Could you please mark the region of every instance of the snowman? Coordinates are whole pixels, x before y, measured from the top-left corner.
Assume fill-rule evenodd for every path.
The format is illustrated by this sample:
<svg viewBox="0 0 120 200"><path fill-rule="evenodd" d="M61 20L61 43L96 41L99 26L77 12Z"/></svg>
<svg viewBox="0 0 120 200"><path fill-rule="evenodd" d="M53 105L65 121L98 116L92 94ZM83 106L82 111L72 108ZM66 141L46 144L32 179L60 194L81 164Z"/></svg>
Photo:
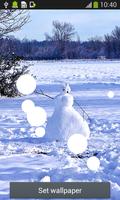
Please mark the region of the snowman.
<svg viewBox="0 0 120 200"><path fill-rule="evenodd" d="M80 134L86 137L87 138L89 137L90 133L89 127L87 123L79 113L79 112L76 111L73 106L74 100L73 96L69 93L71 93L71 89L69 85L70 84L65 84L64 86L63 84L62 92L58 95L55 98L55 106L54 111L51 117L48 119L46 127L46 136L47 140L52 141L56 140L59 141L64 141L68 140L69 137L74 134Z"/></svg>

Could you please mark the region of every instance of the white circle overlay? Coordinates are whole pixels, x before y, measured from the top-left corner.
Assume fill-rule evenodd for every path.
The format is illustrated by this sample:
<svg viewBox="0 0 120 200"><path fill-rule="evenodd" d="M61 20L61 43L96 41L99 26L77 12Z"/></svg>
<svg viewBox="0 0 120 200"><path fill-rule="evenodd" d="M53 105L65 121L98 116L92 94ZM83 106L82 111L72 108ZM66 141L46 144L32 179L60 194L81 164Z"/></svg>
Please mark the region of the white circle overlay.
<svg viewBox="0 0 120 200"><path fill-rule="evenodd" d="M47 176L43 177L40 181L41 182L51 182L50 177L51 176Z"/></svg>
<svg viewBox="0 0 120 200"><path fill-rule="evenodd" d="M18 79L16 83L17 88L19 92L25 95L27 95L31 94L35 91L36 87L36 81L33 76L32 76L28 74L23 74L25 75L21 75Z"/></svg>
<svg viewBox="0 0 120 200"><path fill-rule="evenodd" d="M114 98L115 94L113 91L109 91L107 94L108 98Z"/></svg>
<svg viewBox="0 0 120 200"><path fill-rule="evenodd" d="M35 135L38 137L44 137L45 133L45 128L43 127L37 127L35 130Z"/></svg>
<svg viewBox="0 0 120 200"><path fill-rule="evenodd" d="M41 126L45 123L47 119L47 115L45 110L41 107L34 107L34 109L32 111L27 113L27 119L30 125L33 126Z"/></svg>
<svg viewBox="0 0 120 200"><path fill-rule="evenodd" d="M74 134L68 139L68 143L67 144L70 151L75 154L83 153L87 148L88 143L86 138L82 135L78 134Z"/></svg>
<svg viewBox="0 0 120 200"><path fill-rule="evenodd" d="M32 111L34 109L35 105L33 101L28 99L23 101L21 106L23 111L23 112L27 113Z"/></svg>
<svg viewBox="0 0 120 200"><path fill-rule="evenodd" d="M87 161L87 166L90 170L94 171L98 171L98 170L100 166L100 161L97 157L94 156L90 157Z"/></svg>

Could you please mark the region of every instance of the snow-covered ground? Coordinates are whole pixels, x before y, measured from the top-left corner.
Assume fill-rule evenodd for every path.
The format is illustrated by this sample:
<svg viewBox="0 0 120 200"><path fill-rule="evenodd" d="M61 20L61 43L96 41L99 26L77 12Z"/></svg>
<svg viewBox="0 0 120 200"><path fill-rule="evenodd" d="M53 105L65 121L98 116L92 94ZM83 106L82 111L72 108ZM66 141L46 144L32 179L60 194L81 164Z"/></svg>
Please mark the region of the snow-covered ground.
<svg viewBox="0 0 120 200"><path fill-rule="evenodd" d="M120 91L120 61L94 61L66 60L64 61L37 61L31 62L30 72L36 76L37 80L37 91L41 89L46 93L53 97L60 93L62 83L67 82L70 84L73 96L77 101L86 111L91 118L89 122L91 133L88 149L80 158L75 157L67 148L66 144L58 142L47 143L43 143L41 138L39 138L34 134L35 128L30 126L27 121L26 117L21 108L22 100L29 99L34 101L36 105L42 106L46 111L49 117L52 114L54 105L53 100L49 99L49 98L34 94L18 98L6 98L4 97L0 98L0 200L9 199L9 181L40 181L45 176L50 176L51 181L109 181L111 184L111 200L120 200ZM97 152L97 156L100 160L101 165L98 172L92 172L87 167L87 157L93 154ZM111 89L115 94L113 99L108 98L107 94ZM75 104L76 109L81 112L78 106Z"/></svg>

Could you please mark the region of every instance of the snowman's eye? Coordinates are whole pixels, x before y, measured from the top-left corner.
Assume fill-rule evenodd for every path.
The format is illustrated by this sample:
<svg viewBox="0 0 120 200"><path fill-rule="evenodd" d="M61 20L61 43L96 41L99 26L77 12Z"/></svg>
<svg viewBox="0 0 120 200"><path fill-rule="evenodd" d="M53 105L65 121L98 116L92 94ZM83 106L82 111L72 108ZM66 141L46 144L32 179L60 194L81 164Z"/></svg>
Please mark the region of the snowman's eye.
<svg viewBox="0 0 120 200"><path fill-rule="evenodd" d="M67 93L69 93L68 90Z"/></svg>

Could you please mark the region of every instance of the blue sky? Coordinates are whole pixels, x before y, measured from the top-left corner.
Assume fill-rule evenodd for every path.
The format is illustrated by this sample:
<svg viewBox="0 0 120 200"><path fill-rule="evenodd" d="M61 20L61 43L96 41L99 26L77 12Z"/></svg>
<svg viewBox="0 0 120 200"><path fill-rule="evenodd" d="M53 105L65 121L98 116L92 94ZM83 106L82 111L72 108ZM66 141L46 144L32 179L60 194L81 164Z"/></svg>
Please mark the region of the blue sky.
<svg viewBox="0 0 120 200"><path fill-rule="evenodd" d="M34 11L30 11L30 22L24 26L21 30L15 33L14 34L15 37L23 39L23 38L40 40L38 41L44 40L44 33L49 32L47 33L51 33L52 29L52 21L54 20L58 20L62 22L69 22L73 24L77 32L80 37L81 41L83 41L95 36L104 36L104 34L109 33L113 30L116 25L120 27L120 10L69 10L32 10Z"/></svg>

